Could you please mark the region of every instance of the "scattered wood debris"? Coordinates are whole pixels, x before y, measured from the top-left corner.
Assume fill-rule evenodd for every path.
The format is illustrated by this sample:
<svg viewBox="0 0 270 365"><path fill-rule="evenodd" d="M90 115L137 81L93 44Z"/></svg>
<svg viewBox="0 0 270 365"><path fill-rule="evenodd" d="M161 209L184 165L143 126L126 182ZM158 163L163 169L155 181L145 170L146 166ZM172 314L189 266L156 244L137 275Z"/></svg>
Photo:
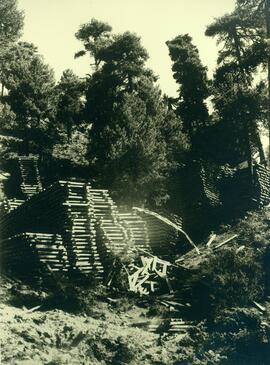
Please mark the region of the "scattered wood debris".
<svg viewBox="0 0 270 365"><path fill-rule="evenodd" d="M206 247L210 248L215 239L216 239L217 235L213 233L212 235L211 233L211 235L207 243L206 242Z"/></svg>
<svg viewBox="0 0 270 365"><path fill-rule="evenodd" d="M200 255L197 255L197 251L194 249L183 255L175 260L175 264L184 269L195 269L205 261L209 256L212 253L228 244L238 237L238 235L236 234L215 245L213 243L217 238L216 234L211 234L211 235L206 245L201 245L199 246L200 250Z"/></svg>
<svg viewBox="0 0 270 365"><path fill-rule="evenodd" d="M133 327L142 328L150 332L162 334L187 334L189 329L193 327L197 327L195 323L190 321L184 321L183 319L179 318L167 318L169 319L164 319L144 321L135 323L131 323L130 326Z"/></svg>
<svg viewBox="0 0 270 365"><path fill-rule="evenodd" d="M142 266L130 265L129 270L130 274L128 276L129 290L142 295L146 295L153 292L157 291L160 286L160 280L166 283L171 293L172 289L167 275L167 270L171 263L167 261L163 260L151 255L153 257L140 256Z"/></svg>
<svg viewBox="0 0 270 365"><path fill-rule="evenodd" d="M237 237L239 236L236 234L231 237L225 240L216 246L212 248L214 249L217 249L221 247L230 242Z"/></svg>

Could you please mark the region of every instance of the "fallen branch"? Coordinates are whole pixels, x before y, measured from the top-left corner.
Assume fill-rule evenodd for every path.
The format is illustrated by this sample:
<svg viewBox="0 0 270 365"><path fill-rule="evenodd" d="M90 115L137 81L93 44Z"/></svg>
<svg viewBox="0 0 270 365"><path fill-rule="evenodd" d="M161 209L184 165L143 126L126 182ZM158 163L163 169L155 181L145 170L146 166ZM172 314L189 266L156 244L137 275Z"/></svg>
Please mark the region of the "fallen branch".
<svg viewBox="0 0 270 365"><path fill-rule="evenodd" d="M146 254L149 255L149 256L154 258L155 256L149 252L140 248L136 247L136 251L137 250Z"/></svg>
<svg viewBox="0 0 270 365"><path fill-rule="evenodd" d="M236 251L236 253L238 253L243 250L245 249L245 245L243 245L239 247Z"/></svg>
<svg viewBox="0 0 270 365"><path fill-rule="evenodd" d="M266 310L266 308L255 301L253 301L253 303L260 311L265 312Z"/></svg>
<svg viewBox="0 0 270 365"><path fill-rule="evenodd" d="M39 309L42 305L37 305L39 306L36 306L32 308L26 310L26 313L30 313L35 311Z"/></svg>
<svg viewBox="0 0 270 365"><path fill-rule="evenodd" d="M237 237L239 236L236 234L234 235L228 239L222 242L218 245L213 248L214 250L219 248L228 243Z"/></svg>
<svg viewBox="0 0 270 365"><path fill-rule="evenodd" d="M200 252L199 250L195 244L185 231L177 225L166 218L161 216L160 214L153 212L147 209L137 208L139 207L134 207L132 208L136 211L142 212L146 214L151 215L158 219L164 223L170 226L176 230L180 232L185 236L188 241L195 249L198 254L200 254Z"/></svg>
<svg viewBox="0 0 270 365"><path fill-rule="evenodd" d="M216 239L217 235L216 234L212 234L210 238L206 244L206 247L210 248L211 245L214 240Z"/></svg>

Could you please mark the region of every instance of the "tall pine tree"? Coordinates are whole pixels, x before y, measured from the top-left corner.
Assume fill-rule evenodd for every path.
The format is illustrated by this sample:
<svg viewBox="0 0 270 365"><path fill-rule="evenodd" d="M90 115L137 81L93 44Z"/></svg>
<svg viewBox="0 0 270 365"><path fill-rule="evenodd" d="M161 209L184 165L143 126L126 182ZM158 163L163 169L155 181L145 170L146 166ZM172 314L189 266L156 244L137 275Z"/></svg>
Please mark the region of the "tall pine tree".
<svg viewBox="0 0 270 365"><path fill-rule="evenodd" d="M166 180L174 162L171 158L174 154L170 151L177 145L179 151L184 148L181 142L184 138L181 129L181 121L175 126L175 118L166 106L160 91L155 84L156 79L151 70L147 69L145 65L148 56L146 51L140 43L140 38L134 34L127 32L119 35L111 35L110 41L94 54L89 50L90 56L99 60L99 66L89 77L86 95L86 119L92 121L91 140L89 147L89 158L94 161L93 167L95 176L103 186L111 188L117 197L124 203L133 203L153 205L160 205L167 199ZM170 134L170 128L174 124L175 140Z"/></svg>

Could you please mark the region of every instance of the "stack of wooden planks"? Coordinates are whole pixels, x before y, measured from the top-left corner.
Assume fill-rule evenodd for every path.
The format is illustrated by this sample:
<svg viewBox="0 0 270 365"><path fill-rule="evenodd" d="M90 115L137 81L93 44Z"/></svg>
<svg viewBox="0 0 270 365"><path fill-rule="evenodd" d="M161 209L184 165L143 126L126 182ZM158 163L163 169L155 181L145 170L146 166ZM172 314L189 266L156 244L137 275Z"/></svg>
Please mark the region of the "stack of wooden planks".
<svg viewBox="0 0 270 365"><path fill-rule="evenodd" d="M72 272L77 272L94 276L98 279L102 279L111 271L115 258L123 259L127 256L134 255L134 251L146 250L164 259L169 256L171 249L178 238L178 233L176 225L155 213L137 208L130 213L124 213L120 214L114 202L110 196L108 190L94 189L87 182L75 180L62 180L56 183L25 200L10 200L3 204L7 214L2 214L0 221L1 236L3 241L16 243L15 237L31 232L44 241L46 236L56 235L62 238L63 246L66 251L68 265L59 263L54 267L60 271L67 268ZM45 251L47 255L50 249L54 250L53 246L48 244ZM23 246L17 243L19 251ZM30 237L28 233L28 245Z"/></svg>
<svg viewBox="0 0 270 365"><path fill-rule="evenodd" d="M121 224L125 229L127 233L128 238L132 243L133 246L135 250L137 249L141 249L146 250L150 252L152 252L149 239L147 227L145 221L134 211L130 213L120 213L118 214L118 218Z"/></svg>
<svg viewBox="0 0 270 365"><path fill-rule="evenodd" d="M171 222L167 219L154 212L145 209L134 207L133 210L144 221L146 225L147 235L147 244L150 248L153 254L163 259L170 259L173 252L179 240L179 233L175 224Z"/></svg>
<svg viewBox="0 0 270 365"><path fill-rule="evenodd" d="M13 198L14 199L6 199L1 202L1 208L4 213L8 213L13 210L17 208L24 203L25 200Z"/></svg>
<svg viewBox="0 0 270 365"><path fill-rule="evenodd" d="M210 205L214 207L216 206L220 206L221 204L220 198L220 194L218 190L213 182L209 176L207 176L207 174L206 170L202 167L201 168L200 177L201 179L204 196L208 201Z"/></svg>
<svg viewBox="0 0 270 365"><path fill-rule="evenodd" d="M67 251L68 259L70 266L70 270L82 272L87 274L96 272L100 278L103 273L103 267L98 261L96 255L93 238L96 234L95 229L95 221L89 219L88 204L86 191L87 185L85 182L71 181L59 181L47 189L33 196L15 210L3 216L1 220L2 236L6 238L20 233L29 232L54 234L58 234L62 236L64 245Z"/></svg>
<svg viewBox="0 0 270 365"><path fill-rule="evenodd" d="M71 181L60 181L61 186L66 190L66 198L63 204L66 216L65 222L63 226L62 236L68 250L71 269L73 270L81 272L85 274L94 274L94 271L98 271L101 276L103 272L103 268L100 264L100 267L94 266L96 259L94 253L93 242L92 238L95 234L95 229L94 220L90 221L89 216L87 196L87 185L85 182Z"/></svg>
<svg viewBox="0 0 270 365"><path fill-rule="evenodd" d="M259 207L269 204L270 200L270 170L266 167L260 164L256 164L254 169L256 178L255 191L256 196Z"/></svg>
<svg viewBox="0 0 270 365"><path fill-rule="evenodd" d="M36 156L31 155L29 156L20 156L18 159L21 175L22 180L21 187L22 192L27 196L25 197L30 197L35 194L41 191L42 191L42 186L38 168L38 157Z"/></svg>
<svg viewBox="0 0 270 365"><path fill-rule="evenodd" d="M1 257L1 267L5 270L11 270L25 276L30 275L34 276L40 274L44 269L47 270L48 266L51 271L63 272L68 270L69 266L67 257L67 253L60 235L37 233L33 233L25 232L27 233L22 233L3 240L0 243Z"/></svg>
<svg viewBox="0 0 270 365"><path fill-rule="evenodd" d="M24 234L30 242L30 246L37 255L39 260L44 263L50 266L50 269L54 271L68 271L69 266L66 248L64 247L62 238L60 235L56 234L32 233L27 233Z"/></svg>
<svg viewBox="0 0 270 365"><path fill-rule="evenodd" d="M88 188L87 192L89 215L91 221L96 221L96 230L97 228L96 242L97 252L103 266L109 270L115 256L120 256L125 253L128 247L128 236L123 226L119 223L118 214L119 214L116 206L112 199L111 199L107 190Z"/></svg>

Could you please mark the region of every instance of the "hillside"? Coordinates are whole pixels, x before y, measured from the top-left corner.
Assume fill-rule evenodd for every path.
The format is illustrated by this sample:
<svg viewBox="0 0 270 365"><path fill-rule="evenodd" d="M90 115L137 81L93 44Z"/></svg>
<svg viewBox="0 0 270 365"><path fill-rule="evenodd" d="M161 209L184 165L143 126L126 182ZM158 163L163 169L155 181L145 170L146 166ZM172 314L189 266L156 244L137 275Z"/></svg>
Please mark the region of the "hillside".
<svg viewBox="0 0 270 365"><path fill-rule="evenodd" d="M100 285L94 288L86 285L78 286L64 281L48 285L42 283L31 286L18 280L3 276L1 282L1 320L4 320L1 331L2 353L2 364L51 364L138 364L181 365L188 364L209 365L262 365L270 364L270 276L269 263L270 213L267 208L259 212L251 213L232 226L223 226L207 248L205 242L199 245L200 255L194 250L176 260L176 269L169 274L175 293L165 293L154 296L137 296L126 291L109 288ZM179 326L175 332L169 324L172 319L182 320L186 325Z"/></svg>

